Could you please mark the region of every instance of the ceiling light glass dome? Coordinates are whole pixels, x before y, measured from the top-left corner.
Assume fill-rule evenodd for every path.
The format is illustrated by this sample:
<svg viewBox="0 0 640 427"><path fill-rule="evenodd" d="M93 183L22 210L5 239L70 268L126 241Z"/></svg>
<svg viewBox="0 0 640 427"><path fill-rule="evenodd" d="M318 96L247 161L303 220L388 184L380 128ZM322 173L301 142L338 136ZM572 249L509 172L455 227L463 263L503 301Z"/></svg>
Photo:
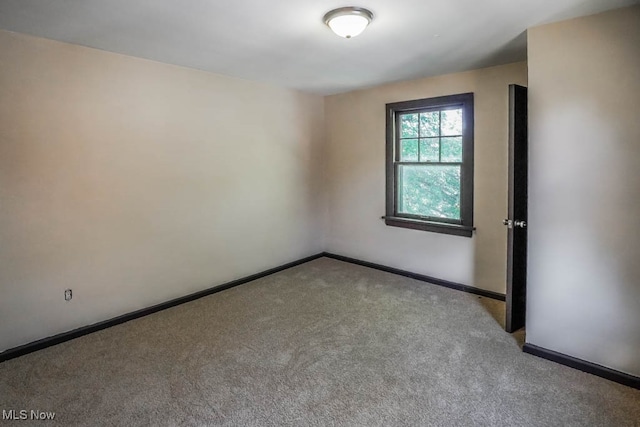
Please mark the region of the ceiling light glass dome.
<svg viewBox="0 0 640 427"><path fill-rule="evenodd" d="M324 23L329 26L333 32L342 37L347 38L351 38L356 36L363 32L365 28L369 25L373 18L373 14L367 9L356 7L345 7L333 10L324 15Z"/></svg>

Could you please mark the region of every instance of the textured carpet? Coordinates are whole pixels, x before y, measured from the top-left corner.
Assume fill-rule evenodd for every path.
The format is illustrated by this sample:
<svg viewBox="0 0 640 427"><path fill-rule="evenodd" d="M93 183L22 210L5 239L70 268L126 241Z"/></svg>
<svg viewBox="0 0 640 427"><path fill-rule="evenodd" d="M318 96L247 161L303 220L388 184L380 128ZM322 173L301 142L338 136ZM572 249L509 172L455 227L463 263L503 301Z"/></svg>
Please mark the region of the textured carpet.
<svg viewBox="0 0 640 427"><path fill-rule="evenodd" d="M0 409L55 411L55 422L27 421L11 425L138 425L331 426L344 425L377 426L409 425L434 426L640 426L640 391L520 352L518 337L504 333L498 320L503 314L502 303L359 266L323 258L232 289L0 364Z"/></svg>

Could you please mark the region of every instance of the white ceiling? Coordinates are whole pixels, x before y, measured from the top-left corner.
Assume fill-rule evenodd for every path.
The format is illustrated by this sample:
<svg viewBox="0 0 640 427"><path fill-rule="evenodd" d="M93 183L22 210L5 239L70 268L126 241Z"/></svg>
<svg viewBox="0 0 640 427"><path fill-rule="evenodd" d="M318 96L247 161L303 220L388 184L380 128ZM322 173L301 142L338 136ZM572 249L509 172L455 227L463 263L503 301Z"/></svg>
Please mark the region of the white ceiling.
<svg viewBox="0 0 640 427"><path fill-rule="evenodd" d="M640 3L635 0L357 0L159 0L0 0L0 28L129 55L322 94L332 94L389 82L466 70L518 61L526 59L526 29L541 24ZM322 22L323 15L331 9L345 6L368 7L375 15L374 21L361 36L351 39L343 39L333 34Z"/></svg>

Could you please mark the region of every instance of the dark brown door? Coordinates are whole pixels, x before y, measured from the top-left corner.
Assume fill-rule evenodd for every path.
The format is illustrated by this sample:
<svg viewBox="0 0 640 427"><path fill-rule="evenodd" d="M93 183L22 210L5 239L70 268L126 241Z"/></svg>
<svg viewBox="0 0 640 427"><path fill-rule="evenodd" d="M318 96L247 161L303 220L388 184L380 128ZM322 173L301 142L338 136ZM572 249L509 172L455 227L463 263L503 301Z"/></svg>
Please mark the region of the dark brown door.
<svg viewBox="0 0 640 427"><path fill-rule="evenodd" d="M505 328L507 332L513 332L525 326L527 263L527 235L528 161L527 88L516 85L509 85L509 139L508 218L503 222L508 228L507 269L506 320Z"/></svg>

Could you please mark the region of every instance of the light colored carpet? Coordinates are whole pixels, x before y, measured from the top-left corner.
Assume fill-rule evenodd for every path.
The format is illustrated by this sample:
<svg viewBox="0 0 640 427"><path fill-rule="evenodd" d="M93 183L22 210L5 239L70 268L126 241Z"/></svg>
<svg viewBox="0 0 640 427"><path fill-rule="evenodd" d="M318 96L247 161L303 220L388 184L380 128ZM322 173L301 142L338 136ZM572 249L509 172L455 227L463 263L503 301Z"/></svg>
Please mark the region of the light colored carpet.
<svg viewBox="0 0 640 427"><path fill-rule="evenodd" d="M640 391L520 352L516 337L506 334L493 316L500 315L500 304L483 298L343 262L323 258L208 297L0 364L0 409L32 409L56 412L55 425L115 426L120 425L347 426L640 426Z"/></svg>

